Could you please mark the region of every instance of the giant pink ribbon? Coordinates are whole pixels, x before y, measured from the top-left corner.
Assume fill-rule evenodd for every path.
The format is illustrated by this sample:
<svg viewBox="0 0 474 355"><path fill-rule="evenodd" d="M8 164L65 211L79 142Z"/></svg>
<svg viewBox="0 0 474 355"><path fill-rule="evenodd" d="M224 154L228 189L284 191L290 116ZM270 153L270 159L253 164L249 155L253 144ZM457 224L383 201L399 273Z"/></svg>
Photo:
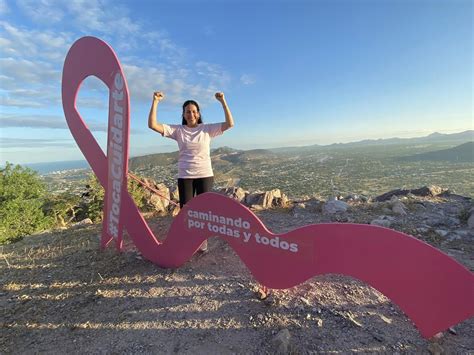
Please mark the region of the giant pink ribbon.
<svg viewBox="0 0 474 355"><path fill-rule="evenodd" d="M254 213L236 201L217 193L207 193L196 197L185 206L174 220L164 242L160 243L155 237L128 193L121 194L121 219L132 240L145 258L162 267L179 267L189 260L205 239L216 236L226 240L249 269L257 281L266 287L280 289L293 287L317 275L332 273L346 275L359 279L380 291L398 305L413 322L424 337L430 337L474 315L474 275L455 260L433 247L415 238L393 230L375 226L358 224L324 224L308 225L284 234L273 234L267 229ZM69 51L64 64L62 88L65 117L76 141L103 187L108 189L108 161L75 107L75 100L82 81L89 75L95 75L113 89L111 78L120 66L117 58L111 47L101 40L91 37L85 37L78 40Z"/></svg>

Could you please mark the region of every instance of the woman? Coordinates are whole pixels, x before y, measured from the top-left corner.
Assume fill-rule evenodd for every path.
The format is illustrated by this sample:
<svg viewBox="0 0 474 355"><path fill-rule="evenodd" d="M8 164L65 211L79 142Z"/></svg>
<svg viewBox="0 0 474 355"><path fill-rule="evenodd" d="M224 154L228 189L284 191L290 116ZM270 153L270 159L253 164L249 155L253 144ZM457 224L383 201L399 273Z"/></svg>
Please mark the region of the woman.
<svg viewBox="0 0 474 355"><path fill-rule="evenodd" d="M221 134L225 131L234 126L233 117L227 104L223 93L219 92L215 94L215 98L222 104L225 116L225 122L210 124L203 124L198 103L192 100L188 100L183 104L182 119L182 125L172 125L162 124L157 121L157 108L159 103L164 97L163 92L154 92L153 99L148 120L148 127L166 137L171 138L177 141L179 149L178 170L178 187L180 203L181 208L194 196L211 190L213 183L213 173L210 156L210 143L211 139ZM207 241L200 247L203 251L207 250Z"/></svg>

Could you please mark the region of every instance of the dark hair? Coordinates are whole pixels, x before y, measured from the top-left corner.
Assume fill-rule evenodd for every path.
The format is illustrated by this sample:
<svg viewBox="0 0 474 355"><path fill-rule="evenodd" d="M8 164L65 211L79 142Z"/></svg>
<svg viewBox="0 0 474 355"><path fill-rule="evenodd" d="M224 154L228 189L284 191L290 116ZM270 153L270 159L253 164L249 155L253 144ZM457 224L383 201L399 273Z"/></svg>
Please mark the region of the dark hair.
<svg viewBox="0 0 474 355"><path fill-rule="evenodd" d="M184 117L185 108L189 105L191 104L195 106L196 106L197 110L199 114L199 118L197 123L199 124L203 123L202 120L202 119L199 106L197 102L193 100L188 100L184 102L182 108L183 108L182 117L182 125L186 125L187 123Z"/></svg>

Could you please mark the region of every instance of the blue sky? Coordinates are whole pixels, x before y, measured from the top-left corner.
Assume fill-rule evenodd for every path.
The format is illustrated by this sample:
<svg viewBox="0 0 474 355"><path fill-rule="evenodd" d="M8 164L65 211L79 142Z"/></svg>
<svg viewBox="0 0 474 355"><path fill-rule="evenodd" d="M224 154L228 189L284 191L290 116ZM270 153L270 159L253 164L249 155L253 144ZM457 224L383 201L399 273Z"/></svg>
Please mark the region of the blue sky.
<svg viewBox="0 0 474 355"><path fill-rule="evenodd" d="M201 103L205 122L219 122L224 120L222 109L212 95L217 91L224 91L235 120L236 126L213 142L213 147L225 145L242 149L344 142L373 138L422 136L436 131L450 133L473 129L473 27L472 1L456 0L338 0L332 1L304 0L207 0L126 1L92 0L24 0L10 1L0 0L0 132L1 166L6 162L25 163L82 159L82 155L68 129L63 114L60 95L62 65L68 49L80 36L91 35L103 39L113 47L123 66L131 95L131 125L130 152L132 156L176 150L176 142L163 138L146 127L153 90L162 90L167 98L159 106L159 121L167 123L180 123L182 101L192 98ZM108 110L108 92L98 79L88 78L80 91L78 107L101 146L105 147Z"/></svg>

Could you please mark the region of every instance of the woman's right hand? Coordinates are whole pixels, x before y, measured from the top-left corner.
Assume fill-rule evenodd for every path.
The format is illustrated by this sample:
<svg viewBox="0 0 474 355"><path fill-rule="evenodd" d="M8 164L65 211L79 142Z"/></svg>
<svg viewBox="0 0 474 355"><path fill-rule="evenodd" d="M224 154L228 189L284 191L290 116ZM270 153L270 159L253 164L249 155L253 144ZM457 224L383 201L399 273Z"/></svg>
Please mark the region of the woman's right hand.
<svg viewBox="0 0 474 355"><path fill-rule="evenodd" d="M153 97L153 102L159 103L157 102L159 102L164 98L164 94L162 92L158 91L156 92L154 92Z"/></svg>

